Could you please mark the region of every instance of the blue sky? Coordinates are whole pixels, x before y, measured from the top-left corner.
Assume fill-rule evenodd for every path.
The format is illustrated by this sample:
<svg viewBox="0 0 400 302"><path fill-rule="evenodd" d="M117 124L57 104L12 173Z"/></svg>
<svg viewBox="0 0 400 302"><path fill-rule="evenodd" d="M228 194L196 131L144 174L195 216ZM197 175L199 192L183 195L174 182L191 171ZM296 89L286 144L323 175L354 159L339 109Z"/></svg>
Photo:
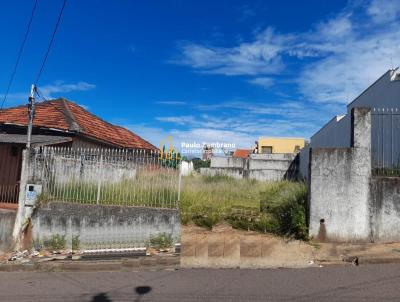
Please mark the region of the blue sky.
<svg viewBox="0 0 400 302"><path fill-rule="evenodd" d="M172 135L176 146L183 142L226 142L249 148L259 136L300 136L309 137L334 115L344 113L345 105L389 68L400 64L400 1L393 0L371 1L233 1L177 1L88 1L68 0L62 23L39 86L47 98L65 97L87 107L90 111L111 122L125 126L157 145L168 135ZM39 0L37 12L16 78L5 106L7 107L26 102L30 86L37 73L61 4L61 0ZM4 2L0 11L0 35L2 43L0 61L0 95L4 93L29 16L34 1L15 0Z"/></svg>

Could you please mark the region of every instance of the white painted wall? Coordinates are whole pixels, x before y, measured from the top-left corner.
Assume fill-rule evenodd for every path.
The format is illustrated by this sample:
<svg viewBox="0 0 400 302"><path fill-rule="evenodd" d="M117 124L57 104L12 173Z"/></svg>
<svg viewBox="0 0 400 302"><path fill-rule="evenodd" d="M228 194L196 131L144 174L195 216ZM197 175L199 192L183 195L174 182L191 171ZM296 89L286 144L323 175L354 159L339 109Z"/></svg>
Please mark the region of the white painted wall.
<svg viewBox="0 0 400 302"><path fill-rule="evenodd" d="M182 176L187 176L193 173L194 169L193 162L183 161L181 163L181 168L180 172Z"/></svg>

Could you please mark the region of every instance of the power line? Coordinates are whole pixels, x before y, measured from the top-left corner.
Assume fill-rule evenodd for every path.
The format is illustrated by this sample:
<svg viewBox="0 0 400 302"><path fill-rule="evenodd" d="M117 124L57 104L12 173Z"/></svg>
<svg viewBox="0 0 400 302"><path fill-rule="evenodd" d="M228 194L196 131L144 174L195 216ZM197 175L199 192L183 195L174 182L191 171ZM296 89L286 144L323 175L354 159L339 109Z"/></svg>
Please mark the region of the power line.
<svg viewBox="0 0 400 302"><path fill-rule="evenodd" d="M37 86L37 84L40 78L45 66L49 54L55 38L55 36L59 27L59 25L61 21L65 6L66 6L67 0L63 0L63 4L59 13L57 21L53 32L46 52L39 71L35 80L34 85Z"/></svg>
<svg viewBox="0 0 400 302"><path fill-rule="evenodd" d="M35 13L37 6L37 4L38 0L35 0L34 5L31 12L30 18L28 23L27 28L17 55L17 59L15 63L14 67L9 80L6 91L3 98L0 108L0 110L2 109L6 100L13 82L16 74L17 68L19 64L28 36L30 32L32 23Z"/></svg>
<svg viewBox="0 0 400 302"><path fill-rule="evenodd" d="M47 101L48 101L43 95L41 91L40 91L38 87L36 87L36 94L42 99L40 100Z"/></svg>

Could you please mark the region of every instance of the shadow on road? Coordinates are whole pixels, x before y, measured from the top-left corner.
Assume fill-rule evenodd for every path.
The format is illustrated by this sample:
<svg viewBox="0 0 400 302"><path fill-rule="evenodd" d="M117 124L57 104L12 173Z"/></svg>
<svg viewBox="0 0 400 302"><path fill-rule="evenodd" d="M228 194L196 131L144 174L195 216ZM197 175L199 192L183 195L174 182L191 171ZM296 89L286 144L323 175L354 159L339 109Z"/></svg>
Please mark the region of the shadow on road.
<svg viewBox="0 0 400 302"><path fill-rule="evenodd" d="M109 298L108 298L107 294L103 293L99 293L101 294L98 294L94 296L93 297L91 301L92 302L111 302L113 301Z"/></svg>
<svg viewBox="0 0 400 302"><path fill-rule="evenodd" d="M139 286L135 288L135 291L137 295L138 293L138 297L135 301L135 302L139 302L141 299L141 297L150 292L153 289L149 286Z"/></svg>

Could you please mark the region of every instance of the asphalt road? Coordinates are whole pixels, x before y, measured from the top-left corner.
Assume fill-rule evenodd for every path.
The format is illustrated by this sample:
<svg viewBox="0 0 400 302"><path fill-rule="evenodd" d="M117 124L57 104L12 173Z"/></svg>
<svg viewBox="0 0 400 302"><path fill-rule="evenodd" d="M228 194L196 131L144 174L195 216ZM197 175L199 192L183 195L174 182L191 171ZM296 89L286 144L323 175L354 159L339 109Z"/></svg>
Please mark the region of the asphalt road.
<svg viewBox="0 0 400 302"><path fill-rule="evenodd" d="M16 273L0 273L0 301L91 301L95 302L118 301L400 301L400 264L377 265L297 269L272 269L268 270L200 269L170 271L112 272Z"/></svg>

